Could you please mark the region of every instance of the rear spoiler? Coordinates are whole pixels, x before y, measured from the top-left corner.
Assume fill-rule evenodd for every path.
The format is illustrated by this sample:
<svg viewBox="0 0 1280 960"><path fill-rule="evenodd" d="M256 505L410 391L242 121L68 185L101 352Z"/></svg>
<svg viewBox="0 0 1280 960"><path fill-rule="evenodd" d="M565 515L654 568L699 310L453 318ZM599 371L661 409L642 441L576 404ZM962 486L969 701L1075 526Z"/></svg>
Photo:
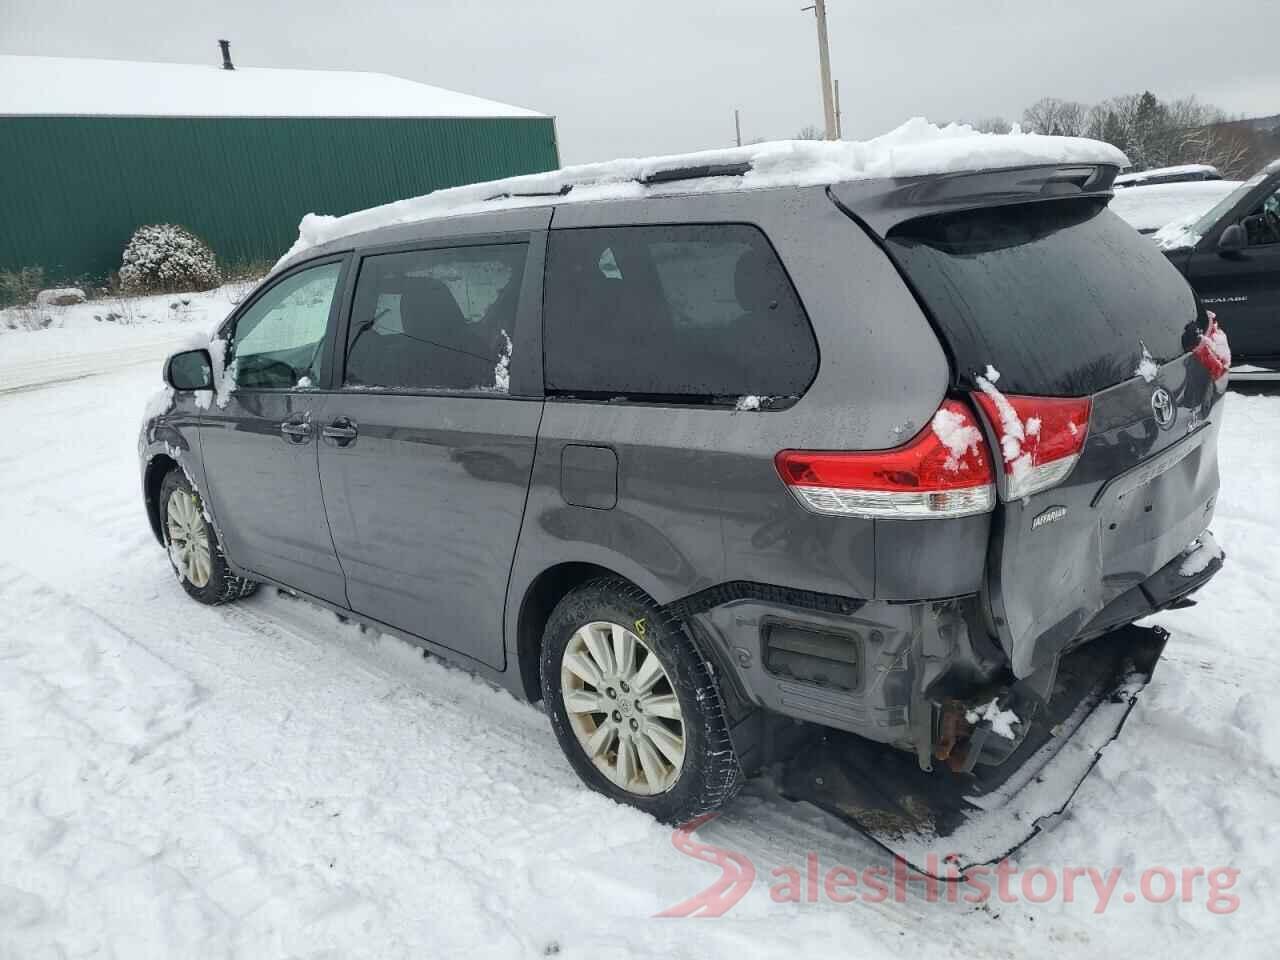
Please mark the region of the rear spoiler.
<svg viewBox="0 0 1280 960"><path fill-rule="evenodd" d="M898 223L934 214L1020 203L1086 196L1110 197L1119 167L1107 164L1071 164L1067 165L1045 165L899 179L845 181L831 185L827 190L835 203L882 239Z"/></svg>

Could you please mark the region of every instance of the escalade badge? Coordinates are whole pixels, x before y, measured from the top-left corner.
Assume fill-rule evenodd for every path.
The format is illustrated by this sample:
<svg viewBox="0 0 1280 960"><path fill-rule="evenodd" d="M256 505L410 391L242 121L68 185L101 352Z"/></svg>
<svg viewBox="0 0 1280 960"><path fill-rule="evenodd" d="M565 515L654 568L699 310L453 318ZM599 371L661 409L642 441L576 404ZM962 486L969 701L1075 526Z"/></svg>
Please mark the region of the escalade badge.
<svg viewBox="0 0 1280 960"><path fill-rule="evenodd" d="M1056 505L1048 508L1035 517L1032 522L1032 530L1036 529L1044 525L1055 522L1066 516L1067 512L1067 507L1060 505Z"/></svg>
<svg viewBox="0 0 1280 960"><path fill-rule="evenodd" d="M1151 407L1156 420L1159 426L1164 427L1168 426L1173 422L1175 410L1172 397L1166 389L1161 387L1155 390L1151 397Z"/></svg>

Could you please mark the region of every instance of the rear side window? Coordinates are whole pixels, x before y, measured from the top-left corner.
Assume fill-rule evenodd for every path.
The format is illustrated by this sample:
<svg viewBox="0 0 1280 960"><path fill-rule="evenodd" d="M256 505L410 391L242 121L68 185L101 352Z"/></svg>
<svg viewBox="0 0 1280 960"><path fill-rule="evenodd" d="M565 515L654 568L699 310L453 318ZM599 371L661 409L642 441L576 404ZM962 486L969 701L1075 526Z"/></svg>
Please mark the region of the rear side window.
<svg viewBox="0 0 1280 960"><path fill-rule="evenodd" d="M803 393L817 373L818 353L809 322L786 273L763 233L747 224L591 227L550 232L544 305L544 370L548 392L595 398L621 397L686 402L734 403L744 396L762 397L777 406Z"/></svg>
<svg viewBox="0 0 1280 960"><path fill-rule="evenodd" d="M1001 373L1000 390L1011 393L1070 396L1088 395L1133 377L1145 347L1158 363L1174 359L1196 343L1197 304L1191 289L1154 243L1140 235L1097 200L1073 199L1016 205L926 217L904 223L887 234L889 250L920 293L952 351L961 377L983 372L989 363Z"/></svg>
<svg viewBox="0 0 1280 960"><path fill-rule="evenodd" d="M507 391L516 316L527 245L516 243L426 250L365 257L360 268L349 329L344 383L349 386L414 390Z"/></svg>

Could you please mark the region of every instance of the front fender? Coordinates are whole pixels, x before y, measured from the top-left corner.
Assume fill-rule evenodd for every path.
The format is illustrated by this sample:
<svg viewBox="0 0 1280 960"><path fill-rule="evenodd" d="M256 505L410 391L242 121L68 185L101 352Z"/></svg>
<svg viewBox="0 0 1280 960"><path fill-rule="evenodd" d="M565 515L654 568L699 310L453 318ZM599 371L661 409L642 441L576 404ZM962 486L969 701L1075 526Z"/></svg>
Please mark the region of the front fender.
<svg viewBox="0 0 1280 960"><path fill-rule="evenodd" d="M158 502L160 485L165 475L175 464L182 470L196 492L207 489L199 443L199 419L192 399L178 397L165 413L145 419L139 435L138 444L140 476L145 510L153 533L159 543L163 544Z"/></svg>

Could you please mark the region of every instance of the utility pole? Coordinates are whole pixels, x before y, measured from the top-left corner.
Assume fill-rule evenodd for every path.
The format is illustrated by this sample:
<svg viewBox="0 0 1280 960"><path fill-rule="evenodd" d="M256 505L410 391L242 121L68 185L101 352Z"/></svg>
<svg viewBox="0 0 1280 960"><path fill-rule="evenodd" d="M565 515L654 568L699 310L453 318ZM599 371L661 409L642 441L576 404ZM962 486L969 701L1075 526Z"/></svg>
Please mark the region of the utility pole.
<svg viewBox="0 0 1280 960"><path fill-rule="evenodd" d="M735 107L734 111L735 133L736 145L740 147L742 143L740 124L739 110Z"/></svg>
<svg viewBox="0 0 1280 960"><path fill-rule="evenodd" d="M833 80L834 92L834 105L835 115L836 139L842 139L842 118L840 104L839 83L838 79Z"/></svg>
<svg viewBox="0 0 1280 960"><path fill-rule="evenodd" d="M830 70L829 52L825 0L814 0L812 7L803 7L804 10L813 9L816 14L819 54L820 77L822 88L824 115L824 139L829 140L838 139L837 122L833 100Z"/></svg>

